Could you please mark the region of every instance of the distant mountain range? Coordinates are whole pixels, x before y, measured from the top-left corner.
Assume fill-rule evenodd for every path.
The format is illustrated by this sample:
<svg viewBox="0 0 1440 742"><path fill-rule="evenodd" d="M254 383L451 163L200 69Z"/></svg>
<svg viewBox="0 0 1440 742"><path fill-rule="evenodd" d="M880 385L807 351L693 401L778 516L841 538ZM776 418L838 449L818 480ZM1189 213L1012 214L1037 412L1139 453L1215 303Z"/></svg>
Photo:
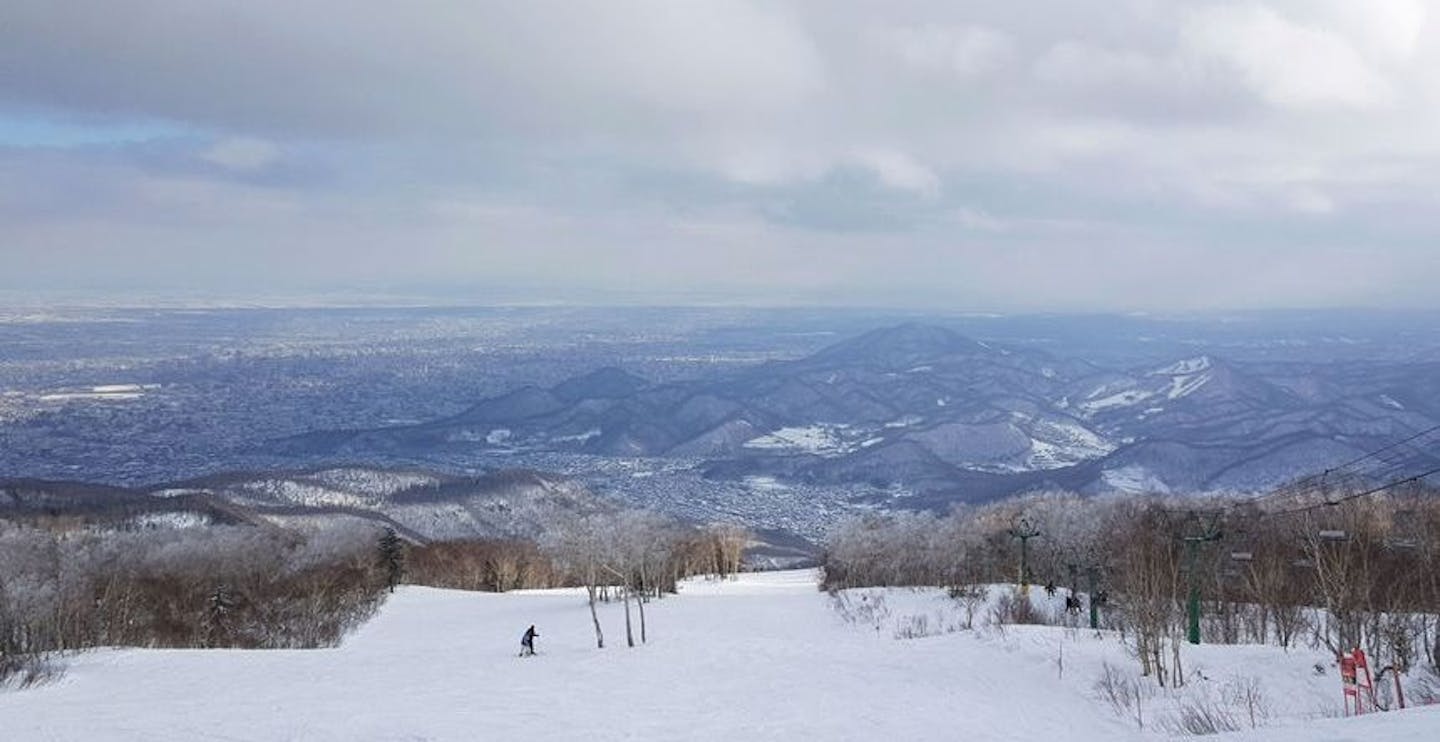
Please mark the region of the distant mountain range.
<svg viewBox="0 0 1440 742"><path fill-rule="evenodd" d="M303 531L323 530L349 521L390 528L416 542L461 538L535 538L566 515L582 515L613 510L616 504L597 498L576 480L527 470L504 470L477 477L458 477L429 472L347 467L298 472L237 473L215 476L147 489L133 489L76 483L35 480L0 480L0 520L40 522L62 527L67 523L127 530L215 525L271 526Z"/></svg>
<svg viewBox="0 0 1440 742"><path fill-rule="evenodd" d="M413 543L462 539L540 539L573 517L618 512L625 504L597 495L575 478L523 469L498 470L479 476L456 476L432 471L349 466L285 472L237 472L147 488L128 488L68 481L0 478L0 523L23 523L62 531L76 529L134 531L179 529L214 526L246 526L312 534L350 526L389 528ZM770 567L812 565L820 550L813 542L783 529L753 527L745 556L747 564Z"/></svg>
<svg viewBox="0 0 1440 742"><path fill-rule="evenodd" d="M528 385L480 402L456 415L415 425L311 433L278 441L274 452L297 457L422 457L430 454L568 452L607 457L657 457L691 461L708 478L733 480L755 477L812 485L865 483L907 491L919 507L986 500L1037 488L1056 487L1094 493L1110 490L1183 492L1256 491L1323 469L1440 423L1440 364L1433 361L1231 362L1208 354L1178 359L1155 367L1113 368L1028 348L982 343L941 327L910 323L863 334L797 360L765 363L698 381L654 383L616 368L601 368L546 388ZM1436 454L1403 449L1395 454L1434 460Z"/></svg>

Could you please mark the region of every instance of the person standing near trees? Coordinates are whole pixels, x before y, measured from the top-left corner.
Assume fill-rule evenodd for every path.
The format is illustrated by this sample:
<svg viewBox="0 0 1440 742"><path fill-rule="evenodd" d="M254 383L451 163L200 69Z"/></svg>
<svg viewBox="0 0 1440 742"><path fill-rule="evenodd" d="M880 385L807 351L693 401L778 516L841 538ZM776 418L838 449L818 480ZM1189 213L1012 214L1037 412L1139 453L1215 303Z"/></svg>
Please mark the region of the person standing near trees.
<svg viewBox="0 0 1440 742"><path fill-rule="evenodd" d="M522 637L521 642L522 648L520 656L532 656L535 654L534 649L534 641L538 634L533 624L526 631Z"/></svg>

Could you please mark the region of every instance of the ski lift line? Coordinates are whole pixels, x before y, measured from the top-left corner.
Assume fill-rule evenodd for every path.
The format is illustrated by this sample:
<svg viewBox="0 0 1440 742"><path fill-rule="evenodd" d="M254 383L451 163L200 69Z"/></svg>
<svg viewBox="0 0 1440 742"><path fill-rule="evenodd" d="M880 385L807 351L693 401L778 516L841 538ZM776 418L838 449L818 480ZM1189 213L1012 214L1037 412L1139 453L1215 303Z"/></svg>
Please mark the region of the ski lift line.
<svg viewBox="0 0 1440 742"><path fill-rule="evenodd" d="M1390 481L1384 484L1337 498L1281 510L1269 511L1260 511L1255 514L1255 518L1274 517L1307 512L1327 507L1332 507L1347 502L1379 493L1402 485L1421 481L1440 472L1440 465L1421 473ZM1263 498L1251 498L1216 507L1206 508L1186 508L1160 507L1161 512L1199 518L1202 514L1216 517L1244 506L1252 506ZM1290 491L1285 494L1305 494L1307 493Z"/></svg>
<svg viewBox="0 0 1440 742"><path fill-rule="evenodd" d="M1362 461L1376 456L1381 453L1412 442L1418 439L1436 432L1440 430L1440 424L1437 424L1408 437L1392 443L1340 465L1326 470L1327 472L1339 469L1344 469Z"/></svg>
<svg viewBox="0 0 1440 742"><path fill-rule="evenodd" d="M1326 479L1332 476L1349 477L1356 477L1360 474L1343 471L1372 458L1380 458L1388 463L1388 459L1381 458L1381 454L1411 443L1440 431L1440 424L1437 424L1350 460L1299 480L1296 484L1300 486L1307 486ZM1270 493L1251 498L1257 500L1272 496Z"/></svg>
<svg viewBox="0 0 1440 742"><path fill-rule="evenodd" d="M1276 489L1266 493L1235 501L1213 508L1184 508L1160 507L1161 512L1194 517L1198 512L1228 512L1244 506L1253 506L1271 499L1287 496L1303 497L1322 492L1331 484L1352 484L1357 487L1367 482L1392 476L1407 465L1410 457L1386 457L1381 454L1409 445L1416 453L1425 454L1414 442L1440 431L1440 424L1436 424L1338 465L1297 480L1292 487ZM1403 484L1421 480L1440 471L1438 467L1425 473L1389 482L1381 486L1320 503L1283 510L1257 513L1257 517L1307 511L1333 505L1377 493ZM1382 465L1366 471L1345 471L1371 459L1378 459Z"/></svg>
<svg viewBox="0 0 1440 742"><path fill-rule="evenodd" d="M1278 489L1268 493L1251 498L1247 502L1256 503L1288 496L1304 496L1318 494L1330 489L1365 486L1368 482L1383 481L1391 478L1408 467L1409 461L1403 460L1382 459L1380 465L1365 471L1328 471L1326 476L1304 480L1298 486Z"/></svg>
<svg viewBox="0 0 1440 742"><path fill-rule="evenodd" d="M1440 467L1435 467L1427 471L1360 492L1348 495L1335 499L1283 510L1259 513L1256 517L1275 517L1312 511L1323 508L1335 506L1364 497L1370 496L1402 485L1421 481L1430 476L1440 472Z"/></svg>
<svg viewBox="0 0 1440 742"><path fill-rule="evenodd" d="M1406 484L1421 481L1430 476L1440 472L1440 466L1418 474L1389 481L1383 484L1336 498L1274 511L1262 511L1256 514L1257 518L1277 516L1308 512L1338 505L1347 502L1379 493Z"/></svg>
<svg viewBox="0 0 1440 742"><path fill-rule="evenodd" d="M1409 476L1403 476L1411 467L1406 461L1391 463L1363 474L1351 474L1342 479L1330 481L1329 487L1321 486L1286 493L1303 498L1307 496L1324 495L1327 489L1331 490L1348 488L1355 489L1367 489L1373 486L1375 482L1392 482L1396 480L1408 480Z"/></svg>
<svg viewBox="0 0 1440 742"><path fill-rule="evenodd" d="M1440 431L1440 423L1419 431L1405 438L1391 443L1343 463L1303 478L1297 481L1293 489L1279 489L1246 499L1236 504L1252 504L1276 497L1297 492L1309 493L1325 485L1331 477L1361 480L1363 472L1351 472L1343 471L1375 457L1385 464L1392 466L1402 465L1403 461L1384 458L1381 454L1409 444Z"/></svg>
<svg viewBox="0 0 1440 742"><path fill-rule="evenodd" d="M1387 481L1399 477L1406 469L1411 467L1412 458L1402 459L1381 459L1382 464L1363 472L1343 472L1327 480L1322 480L1313 486L1298 490L1290 490L1288 494L1314 494L1329 488L1342 488L1348 486L1358 488L1371 486L1374 481Z"/></svg>

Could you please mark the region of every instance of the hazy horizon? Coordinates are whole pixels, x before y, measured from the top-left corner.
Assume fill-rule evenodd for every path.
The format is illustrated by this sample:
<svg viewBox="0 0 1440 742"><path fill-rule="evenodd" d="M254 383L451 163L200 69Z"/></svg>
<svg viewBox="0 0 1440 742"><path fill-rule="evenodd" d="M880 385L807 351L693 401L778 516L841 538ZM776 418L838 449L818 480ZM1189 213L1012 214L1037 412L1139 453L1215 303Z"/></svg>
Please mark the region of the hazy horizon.
<svg viewBox="0 0 1440 742"><path fill-rule="evenodd" d="M41 289L0 287L0 311L46 308L83 310L88 309L184 310L189 309L507 309L658 309L853 312L870 311L928 317L1083 317L1218 318L1226 315L1249 316L1338 313L1416 315L1440 313L1440 305L1353 305L1225 306L1194 308L1050 308L1023 306L971 306L928 303L844 301L810 297L780 298L746 294L633 292L592 288L569 291L520 290L498 291L483 286L440 289L425 287L313 287L289 291L156 288L106 289L87 288Z"/></svg>

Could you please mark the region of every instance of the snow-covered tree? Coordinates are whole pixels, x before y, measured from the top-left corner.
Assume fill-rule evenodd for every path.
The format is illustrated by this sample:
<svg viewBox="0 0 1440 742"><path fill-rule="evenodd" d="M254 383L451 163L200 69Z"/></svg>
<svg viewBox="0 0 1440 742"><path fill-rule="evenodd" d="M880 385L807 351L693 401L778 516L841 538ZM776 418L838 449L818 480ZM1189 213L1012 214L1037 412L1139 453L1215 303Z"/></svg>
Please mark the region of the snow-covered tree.
<svg viewBox="0 0 1440 742"><path fill-rule="evenodd" d="M610 546L607 529L609 524L608 518L597 515L573 517L556 525L544 537L542 546L562 568L577 576L584 587L595 633L597 648L604 648L604 634L598 616L596 604L601 587L609 583L605 565Z"/></svg>
<svg viewBox="0 0 1440 742"><path fill-rule="evenodd" d="M405 544L393 528L386 528L380 537L378 545L380 561L386 576L386 581L389 591L393 593L396 587L403 578L405 566Z"/></svg>

